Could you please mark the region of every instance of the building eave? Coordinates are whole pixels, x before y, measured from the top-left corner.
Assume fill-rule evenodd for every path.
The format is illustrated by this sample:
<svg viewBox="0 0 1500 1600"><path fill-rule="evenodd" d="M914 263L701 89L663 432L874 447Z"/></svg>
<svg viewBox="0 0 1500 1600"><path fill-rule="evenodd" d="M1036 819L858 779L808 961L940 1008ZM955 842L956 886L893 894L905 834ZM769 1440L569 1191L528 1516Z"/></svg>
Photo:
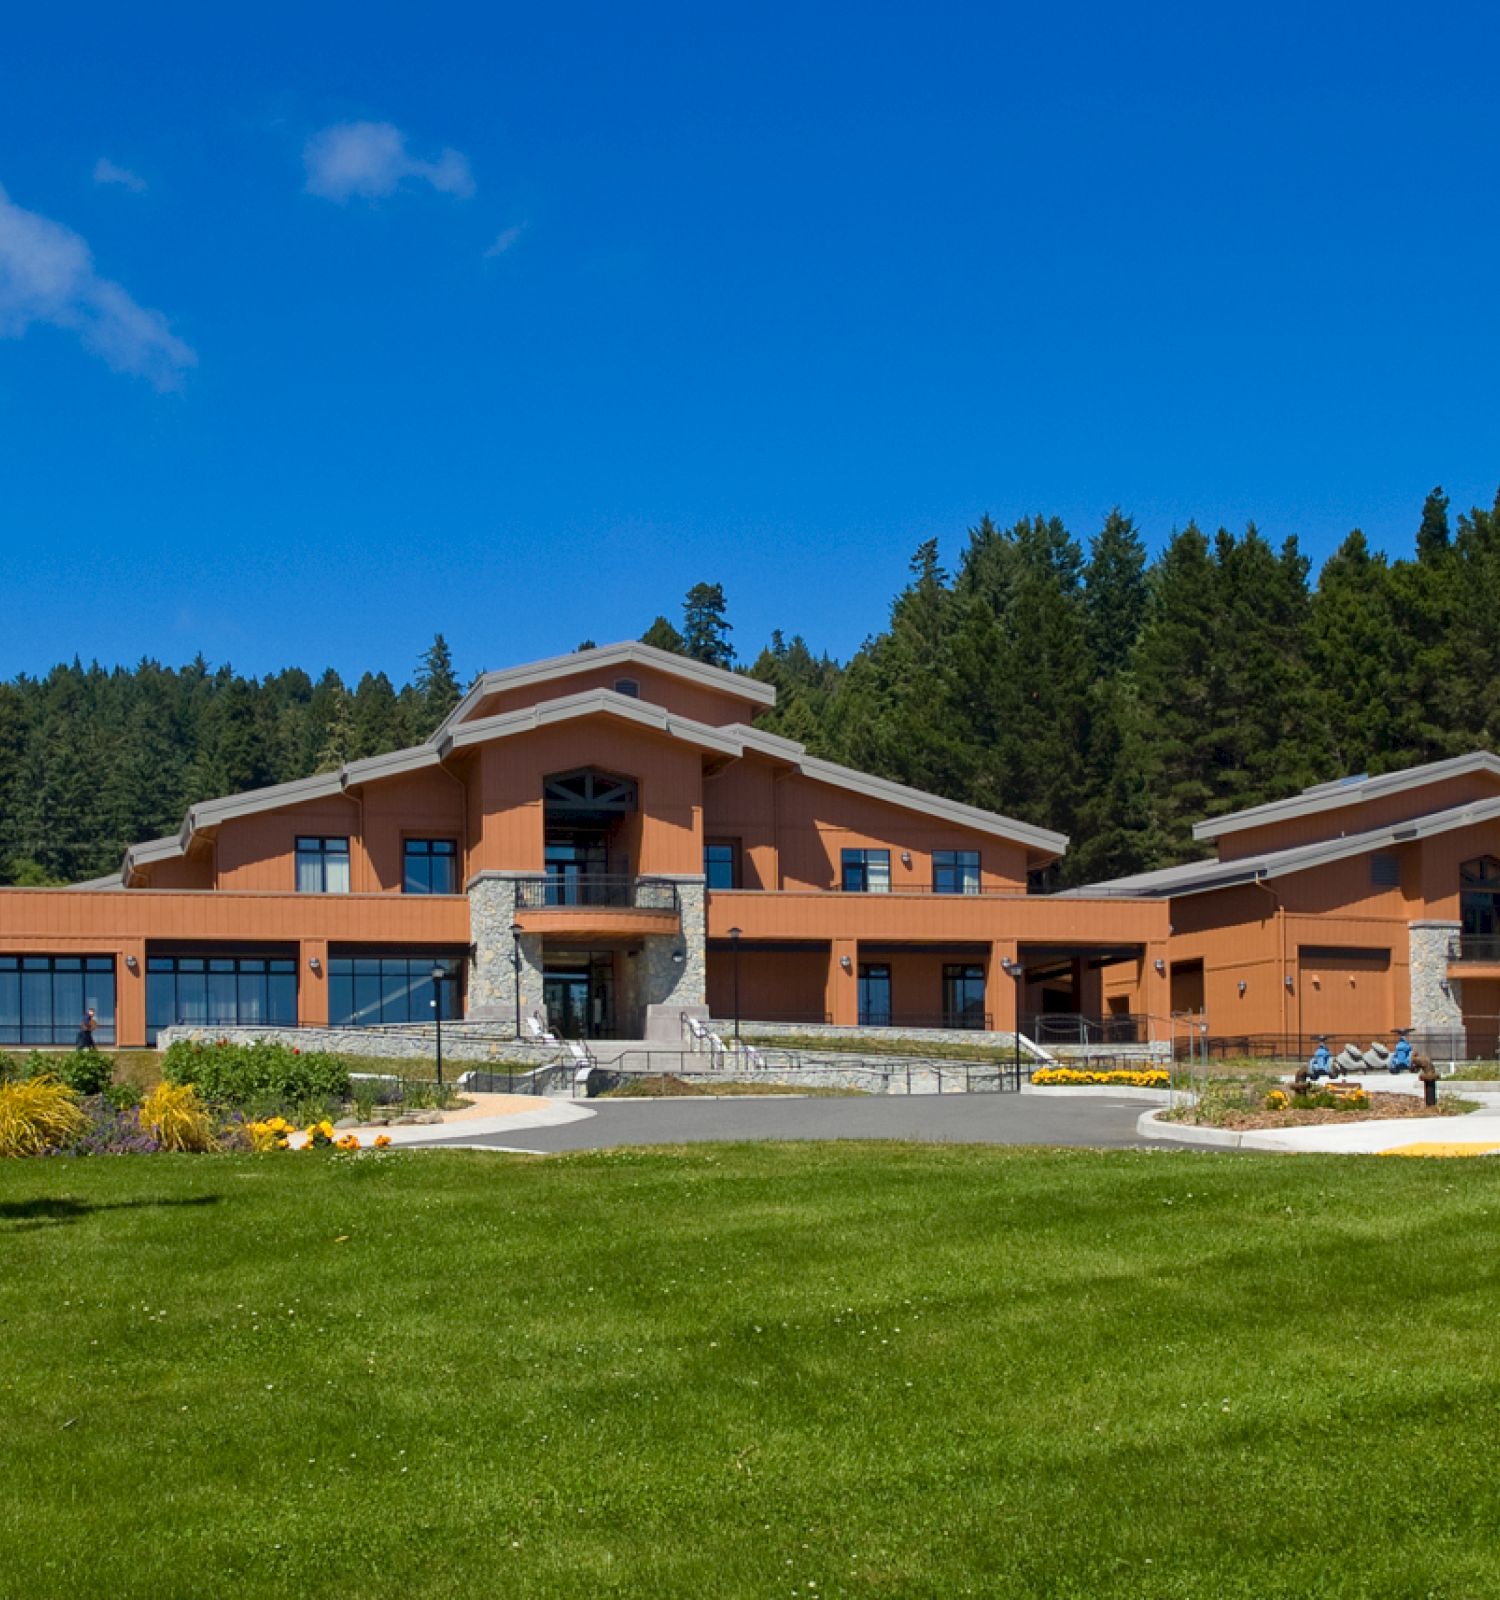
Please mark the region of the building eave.
<svg viewBox="0 0 1500 1600"><path fill-rule="evenodd" d="M1488 751L1478 751L1377 776L1319 784L1290 797L1218 817L1201 820L1193 826L1193 838L1209 842L1225 835L1343 808L1481 771L1500 778L1500 758Z"/></svg>

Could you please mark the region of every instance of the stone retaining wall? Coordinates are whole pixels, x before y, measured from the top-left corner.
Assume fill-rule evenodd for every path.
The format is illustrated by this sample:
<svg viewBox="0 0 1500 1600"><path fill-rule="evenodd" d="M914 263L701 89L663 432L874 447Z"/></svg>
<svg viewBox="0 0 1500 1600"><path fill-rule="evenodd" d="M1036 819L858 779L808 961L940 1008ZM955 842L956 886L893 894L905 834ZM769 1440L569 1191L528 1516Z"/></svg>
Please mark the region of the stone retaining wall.
<svg viewBox="0 0 1500 1600"><path fill-rule="evenodd" d="M210 1043L224 1040L237 1044L260 1042L281 1043L303 1051L320 1051L392 1060L431 1059L435 1054L434 1032L353 1028L195 1027L178 1025L161 1031L157 1048L163 1050L179 1039ZM559 1046L516 1042L508 1030L501 1031L499 1025L456 1023L443 1025L443 1054L445 1062L472 1062L517 1061L540 1067L559 1061Z"/></svg>

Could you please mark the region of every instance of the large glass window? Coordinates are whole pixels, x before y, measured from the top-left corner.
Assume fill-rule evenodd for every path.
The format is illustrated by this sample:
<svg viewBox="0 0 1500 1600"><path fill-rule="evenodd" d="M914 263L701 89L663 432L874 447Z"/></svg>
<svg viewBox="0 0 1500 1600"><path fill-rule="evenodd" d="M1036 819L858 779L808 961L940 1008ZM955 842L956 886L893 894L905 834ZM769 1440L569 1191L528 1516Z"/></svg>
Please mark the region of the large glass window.
<svg viewBox="0 0 1500 1600"><path fill-rule="evenodd" d="M957 1029L982 1029L986 1026L985 1005L985 975L983 964L946 964L943 969L943 1027Z"/></svg>
<svg viewBox="0 0 1500 1600"><path fill-rule="evenodd" d="M330 1025L353 1027L432 1022L438 1013L433 999L440 998L442 1021L462 1018L463 958L453 955L333 955L328 960ZM435 968L442 969L444 976L436 982L432 975Z"/></svg>
<svg viewBox="0 0 1500 1600"><path fill-rule="evenodd" d="M704 849L704 866L707 888L712 889L733 889L739 887L738 857L739 853L736 841L719 840L706 842Z"/></svg>
<svg viewBox="0 0 1500 1600"><path fill-rule="evenodd" d="M404 844L403 890L407 893L453 894L458 892L457 842L452 839L407 839Z"/></svg>
<svg viewBox="0 0 1500 1600"><path fill-rule="evenodd" d="M936 893L964 894L978 894L981 888L980 855L979 850L943 850L933 852L933 888Z"/></svg>
<svg viewBox="0 0 1500 1600"><path fill-rule="evenodd" d="M175 1025L202 1027L263 1026L294 1027L297 1023L297 969L292 955L148 955L147 966L147 1041L154 1044L160 1030Z"/></svg>
<svg viewBox="0 0 1500 1600"><path fill-rule="evenodd" d="M858 1002L859 1022L861 1026L879 1027L890 1026L892 1021L890 965L861 963L858 972Z"/></svg>
<svg viewBox="0 0 1500 1600"><path fill-rule="evenodd" d="M1460 906L1462 935L1471 938L1500 938L1500 861L1493 857L1485 857L1463 863L1460 868Z"/></svg>
<svg viewBox="0 0 1500 1600"><path fill-rule="evenodd" d="M95 1043L109 1045L115 1043L115 965L112 956L0 956L0 1045L26 1044L72 1046L76 1040L86 1010L92 1009L96 1014Z"/></svg>
<svg viewBox="0 0 1500 1600"><path fill-rule="evenodd" d="M842 889L846 892L883 893L890 891L890 851L886 849L844 848L842 852Z"/></svg>
<svg viewBox="0 0 1500 1600"><path fill-rule="evenodd" d="M299 836L296 841L297 891L305 893L348 893L350 888L350 867L349 838L343 837Z"/></svg>

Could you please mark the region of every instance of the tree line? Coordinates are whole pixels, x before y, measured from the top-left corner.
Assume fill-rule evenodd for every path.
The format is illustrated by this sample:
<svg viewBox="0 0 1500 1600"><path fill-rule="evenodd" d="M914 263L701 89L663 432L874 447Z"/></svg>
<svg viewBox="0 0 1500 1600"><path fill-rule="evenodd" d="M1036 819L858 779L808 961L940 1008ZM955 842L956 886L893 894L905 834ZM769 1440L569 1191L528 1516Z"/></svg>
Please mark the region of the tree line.
<svg viewBox="0 0 1500 1600"><path fill-rule="evenodd" d="M932 539L920 545L886 623L844 663L778 631L750 662L739 662L722 585L700 582L686 594L679 624L658 616L644 640L775 684L779 703L761 724L806 744L815 754L1072 835L1073 848L1048 881L1061 887L1202 856L1190 833L1193 821L1285 795L1314 782L1442 758L1500 742L1500 503L1451 518L1441 489L1426 497L1411 557L1391 559L1353 531L1315 576L1295 537L1274 545L1255 528L1209 535L1189 523L1152 560L1132 519L1115 509L1085 545L1055 517L1024 518L1007 529L981 518L950 572ZM296 667L255 680L198 660L178 670L148 659L131 670L72 664L0 685L0 880L60 883L111 871L128 843L174 831L190 802L311 774L425 739L462 693L448 646L439 634L407 685L368 673L351 689L330 669L315 680Z"/></svg>

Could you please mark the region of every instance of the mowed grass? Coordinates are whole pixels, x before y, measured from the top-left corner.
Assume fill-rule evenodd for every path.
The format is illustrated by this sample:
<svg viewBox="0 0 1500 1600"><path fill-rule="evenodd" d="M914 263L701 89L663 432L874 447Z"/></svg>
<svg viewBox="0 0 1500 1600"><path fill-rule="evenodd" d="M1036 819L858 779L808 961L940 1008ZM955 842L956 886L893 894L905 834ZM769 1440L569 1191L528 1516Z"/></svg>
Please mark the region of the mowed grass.
<svg viewBox="0 0 1500 1600"><path fill-rule="evenodd" d="M1490 1596L1500 1592L1500 1263L1500 1168L1488 1162L1031 1151L851 1143L611 1152L540 1160L474 1153L30 1161L0 1167L0 1593L9 1596L787 1596Z"/></svg>

